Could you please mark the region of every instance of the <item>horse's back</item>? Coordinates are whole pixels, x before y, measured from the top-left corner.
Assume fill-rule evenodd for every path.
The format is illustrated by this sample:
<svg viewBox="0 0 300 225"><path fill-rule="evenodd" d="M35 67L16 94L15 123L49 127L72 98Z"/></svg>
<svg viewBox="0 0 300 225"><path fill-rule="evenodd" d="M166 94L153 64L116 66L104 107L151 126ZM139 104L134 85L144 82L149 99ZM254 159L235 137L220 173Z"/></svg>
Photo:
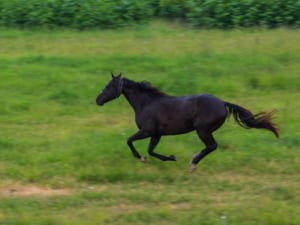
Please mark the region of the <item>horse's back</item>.
<svg viewBox="0 0 300 225"><path fill-rule="evenodd" d="M163 98L156 102L155 106L151 106L160 114L174 115L175 117L186 118L188 119L198 117L202 117L208 120L212 117L212 119L218 117L227 117L227 112L224 101L212 95L206 94L197 94L199 95L182 96L180 97L170 96Z"/></svg>
<svg viewBox="0 0 300 225"><path fill-rule="evenodd" d="M204 113L206 113L209 111L210 113L214 112L215 113L224 113L226 110L225 106L224 101L215 96L207 94L201 94L199 95L195 95L190 97L195 99L197 103L197 107Z"/></svg>
<svg viewBox="0 0 300 225"><path fill-rule="evenodd" d="M142 114L139 120L139 123L145 125L146 121L150 122L146 125L152 127L157 125L156 129L159 129L162 133L167 134L172 134L185 133L193 130L200 126L203 127L212 124L217 122L215 121L224 121L226 117L227 113L223 101L212 95L200 94L202 95L181 96L183 97L168 96L158 99L150 104L148 106Z"/></svg>

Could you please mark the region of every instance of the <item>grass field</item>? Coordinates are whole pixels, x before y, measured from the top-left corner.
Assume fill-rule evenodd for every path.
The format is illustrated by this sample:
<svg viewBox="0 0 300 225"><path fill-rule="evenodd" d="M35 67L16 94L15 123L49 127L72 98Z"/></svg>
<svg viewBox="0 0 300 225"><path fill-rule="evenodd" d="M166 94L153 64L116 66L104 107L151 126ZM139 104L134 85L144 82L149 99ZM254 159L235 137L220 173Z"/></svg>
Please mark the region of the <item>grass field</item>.
<svg viewBox="0 0 300 225"><path fill-rule="evenodd" d="M91 31L82 32L67 30L54 31L0 30L0 198L0 224L11 225L41 224L45 225L108 224L130 225L136 224L229 225L295 225L300 224L300 75L300 30L281 29L269 30L233 30L229 31L185 29L179 25L155 22L146 26L121 30ZM155 86L172 95L186 95L196 93L211 93L227 101L239 104L255 112L276 109L276 121L280 126L281 138L276 140L271 132L241 129L231 118L215 135L220 148L203 160L193 174L189 174L189 162L192 156L203 148L195 133L178 136L163 137L156 151L164 154L175 154L179 161L165 163L149 157L147 163L141 163L133 158L126 144L126 139L136 131L133 111L123 96L103 107L96 107L95 98L109 80L111 71L117 73L122 71L124 76L137 81L148 80ZM145 156L148 140L136 142L137 149Z"/></svg>

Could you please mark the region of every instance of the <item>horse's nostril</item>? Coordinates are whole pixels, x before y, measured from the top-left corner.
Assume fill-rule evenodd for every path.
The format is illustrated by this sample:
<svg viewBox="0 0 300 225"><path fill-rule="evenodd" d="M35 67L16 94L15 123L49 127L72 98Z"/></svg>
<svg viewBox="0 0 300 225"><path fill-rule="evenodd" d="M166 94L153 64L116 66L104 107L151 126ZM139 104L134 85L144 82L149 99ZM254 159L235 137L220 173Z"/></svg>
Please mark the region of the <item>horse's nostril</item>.
<svg viewBox="0 0 300 225"><path fill-rule="evenodd" d="M97 98L96 100L96 104L102 106L103 104L103 100L102 102L100 98Z"/></svg>
<svg viewBox="0 0 300 225"><path fill-rule="evenodd" d="M101 106L105 103L101 101L96 101L97 105Z"/></svg>

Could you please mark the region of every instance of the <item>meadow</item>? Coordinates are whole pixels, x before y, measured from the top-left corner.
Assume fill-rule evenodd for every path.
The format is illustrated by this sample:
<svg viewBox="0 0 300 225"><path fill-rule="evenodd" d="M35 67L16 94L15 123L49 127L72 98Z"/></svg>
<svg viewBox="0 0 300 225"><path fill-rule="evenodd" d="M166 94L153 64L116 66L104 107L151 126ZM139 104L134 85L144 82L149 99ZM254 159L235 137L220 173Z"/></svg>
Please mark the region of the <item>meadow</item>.
<svg viewBox="0 0 300 225"><path fill-rule="evenodd" d="M300 225L300 117L300 30L286 29L196 30L185 28L179 24L157 21L146 25L114 30L92 30L86 31L62 30L38 30L0 29L0 198L0 224L13 225L45 224L49 225L86 224L118 224L247 225ZM110 79L110 71L137 81L147 80L166 93L173 95L186 95L198 93L209 93L247 108L254 112L276 109L276 122L279 126L281 137L277 139L269 132L261 130L247 130L239 127L231 117L214 135L220 147L200 163L194 173L189 173L189 162L192 156L204 147L195 133L177 136L163 137L156 151L166 155L175 154L178 162L162 162L148 156L146 150L149 139L134 143L140 153L147 156L148 162L143 164L134 158L126 144L126 139L136 131L133 110L123 96L99 108L95 103L95 98Z"/></svg>

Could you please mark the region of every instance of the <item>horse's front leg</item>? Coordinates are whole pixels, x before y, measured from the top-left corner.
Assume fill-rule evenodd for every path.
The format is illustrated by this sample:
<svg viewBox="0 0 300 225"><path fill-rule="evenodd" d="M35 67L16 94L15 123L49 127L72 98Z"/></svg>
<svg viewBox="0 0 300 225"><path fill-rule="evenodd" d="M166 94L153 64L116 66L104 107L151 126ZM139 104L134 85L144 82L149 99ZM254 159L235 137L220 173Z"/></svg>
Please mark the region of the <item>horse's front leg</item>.
<svg viewBox="0 0 300 225"><path fill-rule="evenodd" d="M150 142L148 149L148 153L152 156L157 158L163 161L176 161L176 157L174 155L166 156L159 154L154 152L154 149L157 145L160 140L161 136L152 136Z"/></svg>
<svg viewBox="0 0 300 225"><path fill-rule="evenodd" d="M144 139L150 136L151 135L147 134L149 133L142 130L139 130L137 133L132 136L128 138L127 143L131 150L133 155L137 158L144 162L145 162L145 157L141 156L135 148L133 144L133 141Z"/></svg>

